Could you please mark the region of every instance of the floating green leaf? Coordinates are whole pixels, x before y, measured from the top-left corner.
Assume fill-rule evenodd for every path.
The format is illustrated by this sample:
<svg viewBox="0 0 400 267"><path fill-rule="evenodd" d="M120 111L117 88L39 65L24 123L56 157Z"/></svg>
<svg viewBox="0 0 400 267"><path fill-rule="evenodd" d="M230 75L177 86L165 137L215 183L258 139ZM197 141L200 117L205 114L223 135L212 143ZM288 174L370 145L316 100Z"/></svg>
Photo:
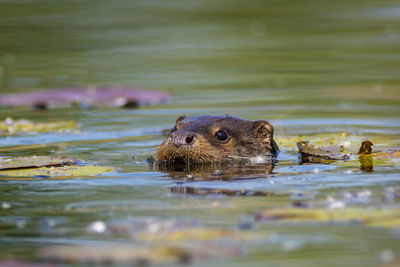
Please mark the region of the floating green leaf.
<svg viewBox="0 0 400 267"><path fill-rule="evenodd" d="M7 176L5 177L0 177L0 180L7 180L11 177L38 177L36 176L45 177L50 177L56 179L62 177L82 177L99 175L105 173L110 172L115 170L114 168L105 166L85 165L87 166L69 165L66 166L54 167L26 168L22 169L18 169L0 170L0 176Z"/></svg>
<svg viewBox="0 0 400 267"><path fill-rule="evenodd" d="M322 147L326 147L333 146L333 148L340 148L342 152L351 153L359 153L360 144L367 139L371 141L376 145L375 149L381 150L389 141L390 144L392 140L390 137L383 135L371 137L372 136L365 136L350 134L346 132L339 132L337 133L316 133L308 135L278 135L274 136L274 140L275 140L279 147L290 150L296 150L296 146L297 142L302 141L309 141L315 146Z"/></svg>
<svg viewBox="0 0 400 267"><path fill-rule="evenodd" d="M332 222L355 221L367 226L375 227L394 228L400 227L400 209L388 209L366 208L351 207L349 208L330 210L320 208L312 209L297 209L293 208L283 209L266 210L256 214L256 219L259 220L283 221L292 222L304 222L308 221L321 222Z"/></svg>
<svg viewBox="0 0 400 267"><path fill-rule="evenodd" d="M33 133L31 132L38 133L47 132L64 131L73 130L77 128L76 121L68 121L46 122L36 123L31 121L22 119L18 120L14 120L10 118L6 118L4 121L0 122L0 133L10 135L21 133Z"/></svg>
<svg viewBox="0 0 400 267"><path fill-rule="evenodd" d="M137 239L151 241L156 242L179 243L189 241L210 241L220 239L246 240L251 238L251 234L248 232L229 230L217 229L195 228L190 229L183 229L171 231L167 231L154 233L144 233L137 236Z"/></svg>
<svg viewBox="0 0 400 267"><path fill-rule="evenodd" d="M344 160L349 159L350 155L351 154L345 153L343 153L340 148L339 151L333 149L318 147L316 147L312 145L307 141L299 141L297 144L298 149L302 156L311 157L315 157L324 159L329 160Z"/></svg>
<svg viewBox="0 0 400 267"><path fill-rule="evenodd" d="M341 133L328 133L314 134L306 136L307 135L291 136L278 136L274 137L274 139L278 145L280 147L294 150L298 141L305 140L310 140L314 145L319 146L329 146L334 145L338 146L342 145L348 149L352 150L352 148L349 148L350 145L359 144L364 137L351 135L345 132Z"/></svg>
<svg viewBox="0 0 400 267"><path fill-rule="evenodd" d="M78 159L61 156L33 156L31 157L18 157L4 158L0 159L0 175L2 180L7 179L10 177L32 177L36 176L49 177L80 177L98 175L103 173L110 172L115 169L111 167L107 167L91 165L80 166L78 165L71 165L79 161ZM34 178L26 178L30 180Z"/></svg>
<svg viewBox="0 0 400 267"><path fill-rule="evenodd" d="M370 141L363 141L359 149L351 153L342 146L334 146L320 147L312 145L309 141L299 141L297 144L298 150L301 155L300 159L302 162L323 163L330 163L334 161L339 160L338 164L345 166L360 166L361 170L367 172L373 172L373 165L398 164L395 159L400 157L400 150L397 148L390 148L382 147L371 149L374 144ZM353 160L357 157L358 161Z"/></svg>
<svg viewBox="0 0 400 267"><path fill-rule="evenodd" d="M87 245L75 246L54 246L43 248L39 253L39 257L47 259L60 260L65 262L106 263L128 263L133 264L137 263L158 264L166 264L187 263L194 260L203 259L213 257L229 257L241 255L241 250L239 245L265 236L265 233L259 232L219 229L195 228L185 228L187 229L165 230L160 230L154 229L154 232L142 233L136 235L133 237L141 243L140 247L128 244L120 244L116 243L111 246L102 245L92 246ZM221 240L226 241L221 244Z"/></svg>
<svg viewBox="0 0 400 267"><path fill-rule="evenodd" d="M69 158L62 156L33 156L31 157L18 157L4 158L0 158L0 170L11 169L17 169L37 167L60 166L75 163L79 160L74 158Z"/></svg>
<svg viewBox="0 0 400 267"><path fill-rule="evenodd" d="M141 265L146 264L162 264L185 263L190 259L190 255L185 249L166 246L152 247L139 247L131 245L114 244L113 246L103 246L99 245L95 246L58 246L46 247L40 250L39 255L42 258L56 260L60 260L65 262L82 263L82 262L95 264L118 263L128 263Z"/></svg>

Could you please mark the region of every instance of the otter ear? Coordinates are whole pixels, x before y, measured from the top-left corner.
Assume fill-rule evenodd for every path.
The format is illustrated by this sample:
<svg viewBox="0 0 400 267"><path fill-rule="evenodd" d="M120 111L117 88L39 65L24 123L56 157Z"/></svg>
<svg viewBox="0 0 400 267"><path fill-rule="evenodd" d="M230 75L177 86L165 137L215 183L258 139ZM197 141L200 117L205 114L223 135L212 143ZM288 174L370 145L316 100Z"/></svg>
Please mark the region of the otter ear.
<svg viewBox="0 0 400 267"><path fill-rule="evenodd" d="M263 140L269 143L273 136L274 127L268 122L263 120L260 120L258 121L253 122L253 133L255 137Z"/></svg>
<svg viewBox="0 0 400 267"><path fill-rule="evenodd" d="M277 145L273 139L273 135L274 129L272 125L269 122L263 120L257 121L253 122L253 135L267 145L272 151L272 153L276 154L279 150L278 146Z"/></svg>
<svg viewBox="0 0 400 267"><path fill-rule="evenodd" d="M183 115L179 117L177 118L179 119L177 119L175 124L177 124L182 121L187 117Z"/></svg>

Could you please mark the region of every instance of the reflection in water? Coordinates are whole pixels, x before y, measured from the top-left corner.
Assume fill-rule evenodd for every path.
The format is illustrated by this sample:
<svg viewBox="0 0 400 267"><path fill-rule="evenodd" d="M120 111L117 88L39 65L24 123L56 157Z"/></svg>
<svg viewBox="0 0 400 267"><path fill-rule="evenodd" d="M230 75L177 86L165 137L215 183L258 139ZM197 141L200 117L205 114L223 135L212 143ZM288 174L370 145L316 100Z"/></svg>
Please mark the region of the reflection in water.
<svg viewBox="0 0 400 267"><path fill-rule="evenodd" d="M364 172L373 172L373 156L370 154L366 155L359 155L358 160L359 158L360 165L360 169Z"/></svg>
<svg viewBox="0 0 400 267"><path fill-rule="evenodd" d="M238 190L228 189L218 188L220 189L206 188L198 188L187 186L172 186L174 187L170 187L170 189L172 193L183 194L188 194L202 196L211 195L215 195L238 196L272 196L275 194L272 192L263 191L257 190L248 190L244 189Z"/></svg>
<svg viewBox="0 0 400 267"><path fill-rule="evenodd" d="M310 163L327 164L333 163L334 161L334 160L322 158L321 157L317 157L306 155L304 155L300 154L298 158L299 162L300 165Z"/></svg>
<svg viewBox="0 0 400 267"><path fill-rule="evenodd" d="M275 162L252 164L247 161L239 161L222 165L217 163L211 164L186 164L183 162L172 163L158 162L155 163L156 170L162 172L167 173L172 179L187 180L233 180L244 179L265 178L269 178L275 165Z"/></svg>
<svg viewBox="0 0 400 267"><path fill-rule="evenodd" d="M358 153L359 156L358 157L360 164L360 169L364 172L373 172L373 161L372 150L371 146L375 145L372 142L368 141L363 141Z"/></svg>
<svg viewBox="0 0 400 267"><path fill-rule="evenodd" d="M191 165L181 162L173 164L157 163L157 170L168 174L168 176L174 179L182 181L208 181L212 180L225 181L242 180L262 178L270 178L275 164L275 163L250 164L247 160L246 162L236 162L228 164L201 164ZM237 190L231 189L203 188L198 188L182 185L178 185L170 187L171 193L201 195L199 196L210 195L245 196L272 196L274 193L269 192L241 189Z"/></svg>
<svg viewBox="0 0 400 267"><path fill-rule="evenodd" d="M304 155L300 155L299 158L299 163L300 165L312 163L323 164L334 164L335 160L326 159L319 157L308 156ZM362 155L358 155L358 160L360 164L360 167L361 171L366 172L373 172L373 156L370 154L365 155L361 154Z"/></svg>

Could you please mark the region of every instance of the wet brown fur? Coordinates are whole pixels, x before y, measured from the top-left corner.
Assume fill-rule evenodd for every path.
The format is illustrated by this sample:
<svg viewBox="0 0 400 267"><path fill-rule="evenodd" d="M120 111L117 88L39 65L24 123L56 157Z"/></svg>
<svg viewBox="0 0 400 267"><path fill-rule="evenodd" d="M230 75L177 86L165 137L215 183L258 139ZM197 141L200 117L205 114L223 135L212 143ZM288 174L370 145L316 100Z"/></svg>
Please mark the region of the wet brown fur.
<svg viewBox="0 0 400 267"><path fill-rule="evenodd" d="M156 155L156 161L161 162L185 161L187 163L197 163L195 164L225 162L233 160L253 157L258 156L270 156L273 158L279 150L273 139L273 126L266 121L251 121L229 116L222 116L202 115L200 116L186 117L182 116L177 119L175 126L171 131L167 139L158 147ZM194 144L174 145L173 139L178 136L184 136L187 135L194 135ZM214 133L221 129L225 131L229 134L229 139L225 142L218 141Z"/></svg>

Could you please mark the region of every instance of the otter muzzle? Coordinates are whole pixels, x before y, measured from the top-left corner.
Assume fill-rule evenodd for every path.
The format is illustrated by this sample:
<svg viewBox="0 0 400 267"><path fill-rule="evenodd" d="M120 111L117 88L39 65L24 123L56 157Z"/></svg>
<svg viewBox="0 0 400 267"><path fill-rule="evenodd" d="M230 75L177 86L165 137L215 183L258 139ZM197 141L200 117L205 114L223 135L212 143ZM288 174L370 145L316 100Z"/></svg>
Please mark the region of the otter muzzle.
<svg viewBox="0 0 400 267"><path fill-rule="evenodd" d="M175 146L178 147L185 145L192 145L194 144L196 140L196 136L195 133L189 132L175 132L171 134L169 138L169 142Z"/></svg>

